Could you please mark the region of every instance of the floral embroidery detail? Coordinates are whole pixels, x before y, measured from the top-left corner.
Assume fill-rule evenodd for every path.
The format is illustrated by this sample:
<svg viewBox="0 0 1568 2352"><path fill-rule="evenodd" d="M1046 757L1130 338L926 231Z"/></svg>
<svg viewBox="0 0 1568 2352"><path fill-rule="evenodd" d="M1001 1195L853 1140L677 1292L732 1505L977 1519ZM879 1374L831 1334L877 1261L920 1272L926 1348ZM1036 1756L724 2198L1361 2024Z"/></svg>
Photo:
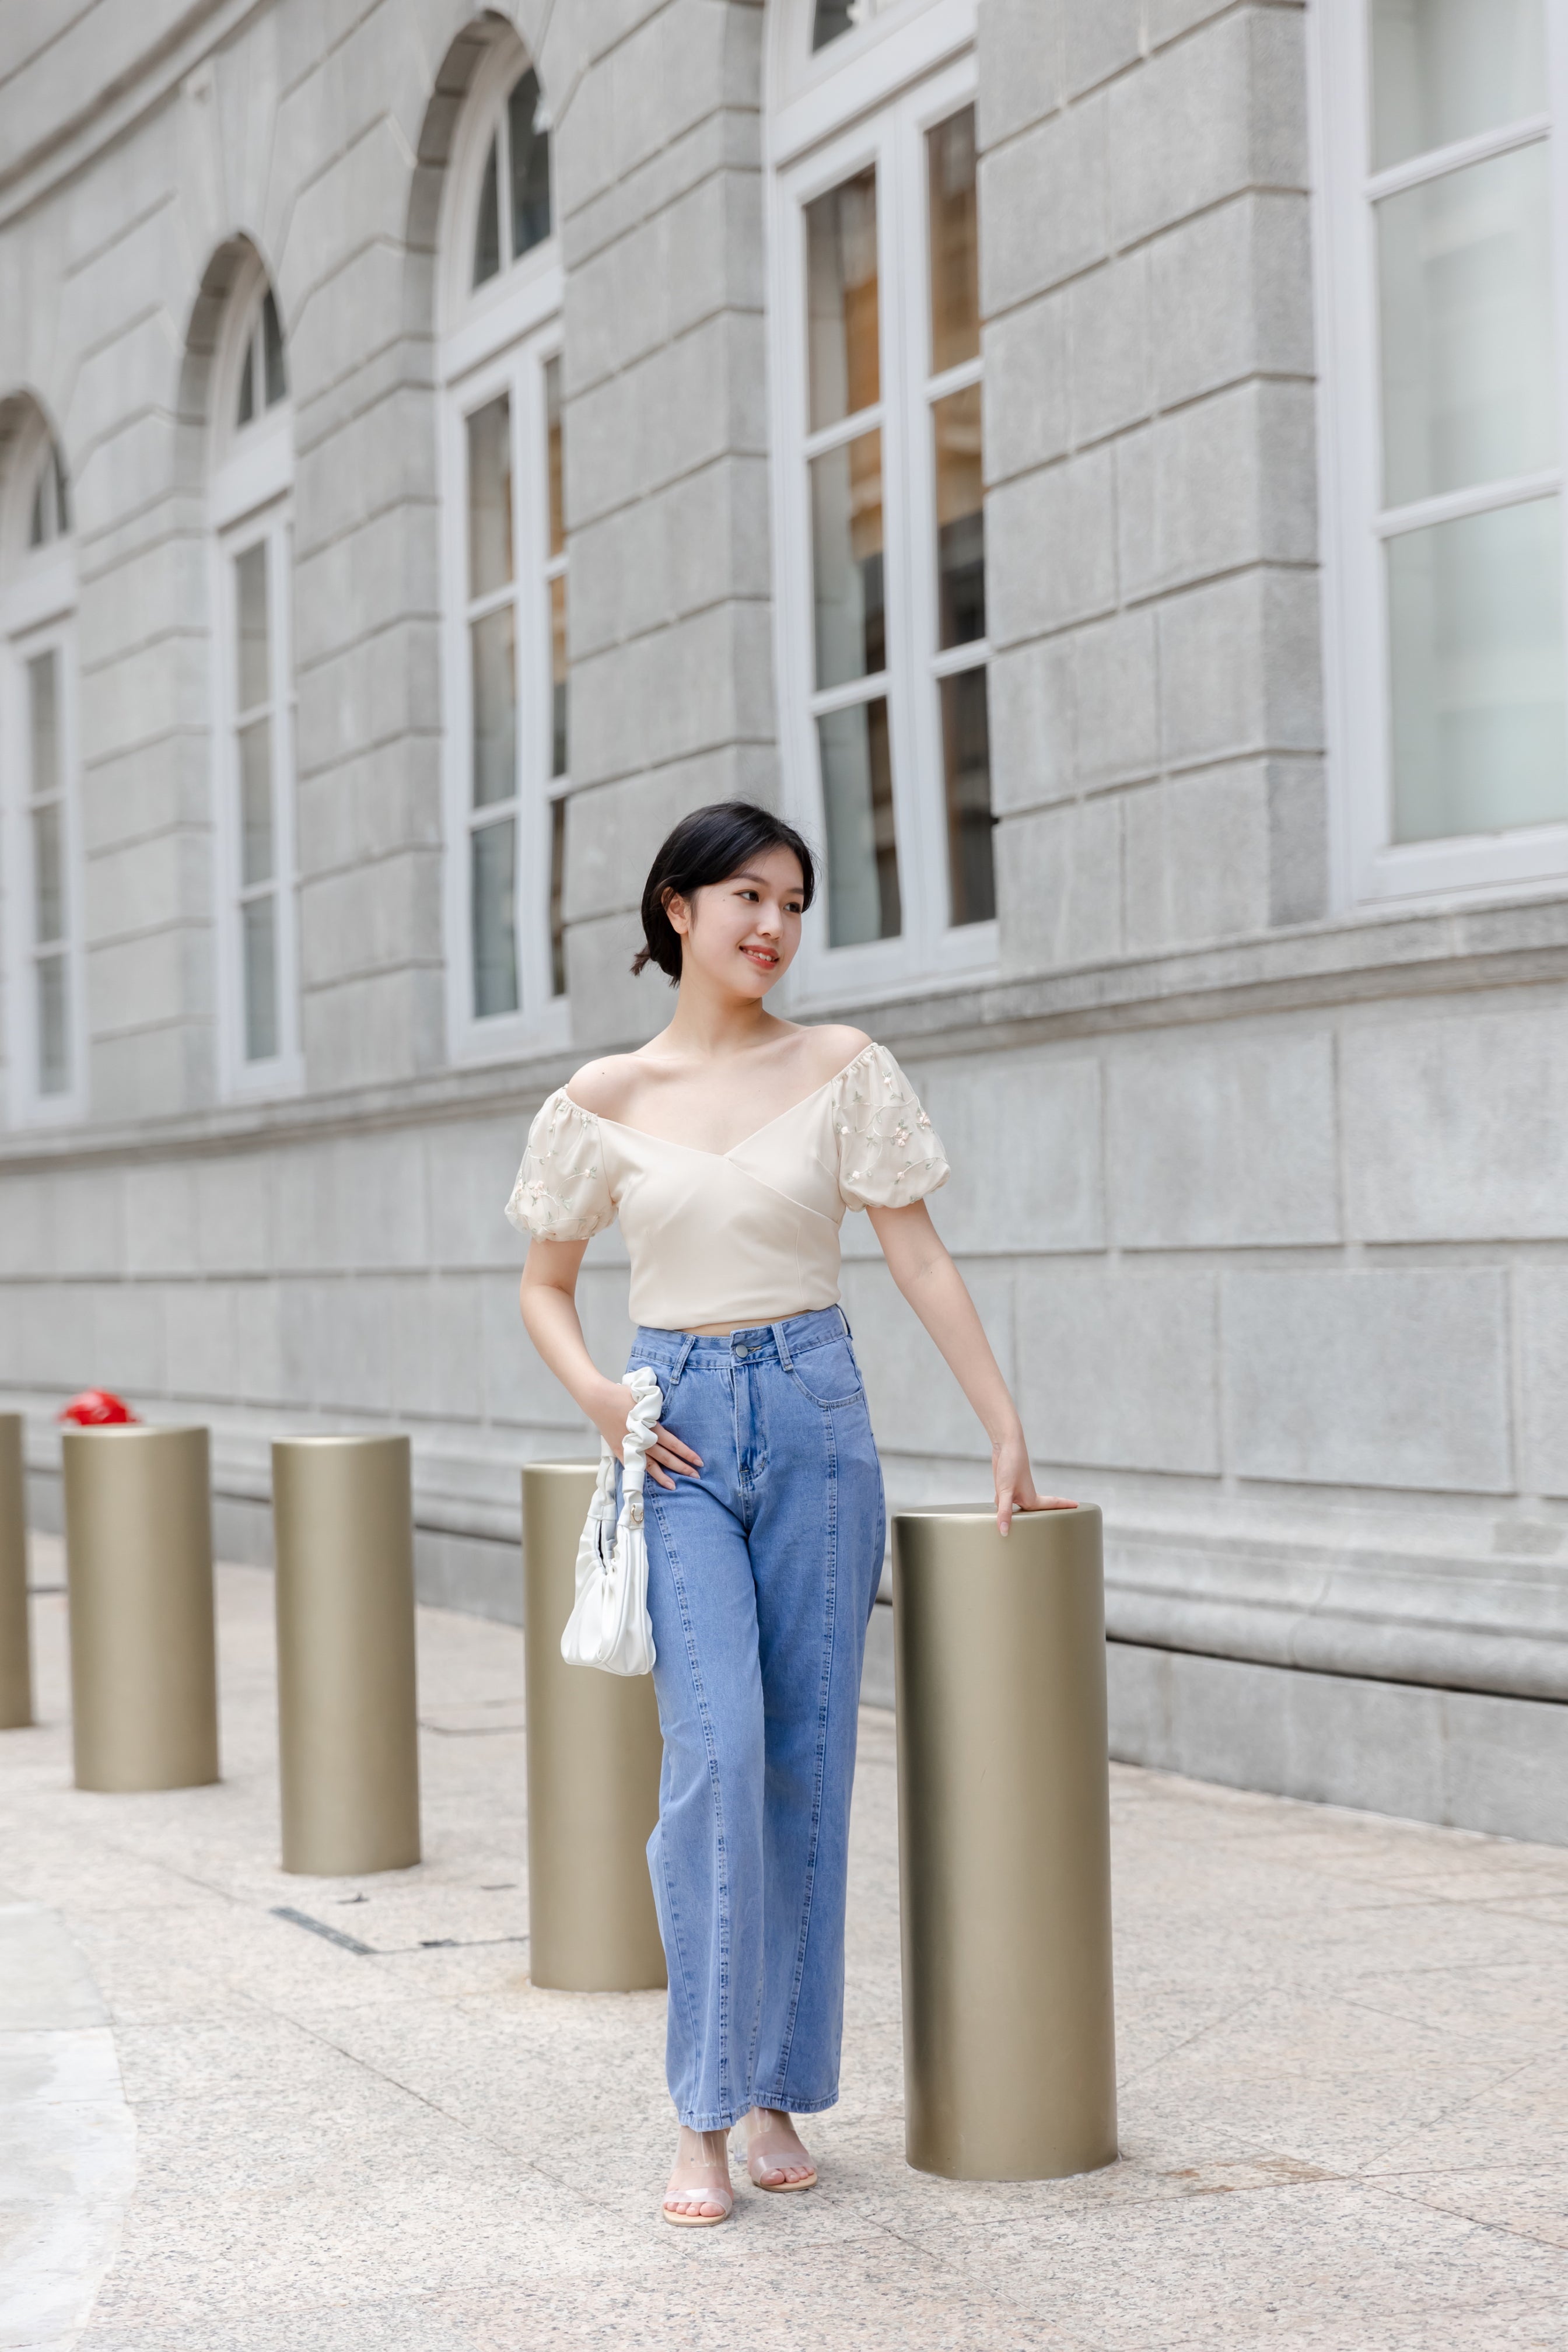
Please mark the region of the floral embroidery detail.
<svg viewBox="0 0 1568 2352"><path fill-rule="evenodd" d="M950 1171L939 1139L893 1055L879 1045L865 1048L836 1080L835 1124L839 1139L839 1190L850 1208L902 1203L923 1197L945 1181Z"/></svg>
<svg viewBox="0 0 1568 2352"><path fill-rule="evenodd" d="M526 1150L506 1212L509 1221L532 1239L586 1240L614 1220L615 1209L602 1169L596 1119L561 1090L545 1100L531 1127Z"/></svg>

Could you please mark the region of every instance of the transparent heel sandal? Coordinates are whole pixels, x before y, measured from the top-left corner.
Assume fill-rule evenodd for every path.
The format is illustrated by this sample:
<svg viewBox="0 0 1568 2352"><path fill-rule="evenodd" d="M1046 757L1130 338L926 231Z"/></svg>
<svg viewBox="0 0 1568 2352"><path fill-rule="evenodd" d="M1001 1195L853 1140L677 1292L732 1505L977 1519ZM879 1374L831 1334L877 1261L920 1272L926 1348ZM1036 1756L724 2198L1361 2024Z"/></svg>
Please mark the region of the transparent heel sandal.
<svg viewBox="0 0 1568 2352"><path fill-rule="evenodd" d="M666 2201L661 2205L662 2219L676 2227L715 2227L729 2220L733 2209L733 2196L729 2179L729 2155L727 2140L721 2136L719 2151L689 2156L679 2154L664 2194ZM719 2213L673 2210L668 2200L673 2197L686 2199L700 2204L721 2205Z"/></svg>
<svg viewBox="0 0 1568 2352"><path fill-rule="evenodd" d="M809 2157L798 2144L786 2144L780 2136L776 2125L769 2118L751 2125L746 2135L745 2156L748 2176L754 2186L769 2193L785 2193L808 2189L816 2185L818 2175ZM796 2176L769 2179L763 2177L770 2171L784 2174L786 2167L803 2167Z"/></svg>

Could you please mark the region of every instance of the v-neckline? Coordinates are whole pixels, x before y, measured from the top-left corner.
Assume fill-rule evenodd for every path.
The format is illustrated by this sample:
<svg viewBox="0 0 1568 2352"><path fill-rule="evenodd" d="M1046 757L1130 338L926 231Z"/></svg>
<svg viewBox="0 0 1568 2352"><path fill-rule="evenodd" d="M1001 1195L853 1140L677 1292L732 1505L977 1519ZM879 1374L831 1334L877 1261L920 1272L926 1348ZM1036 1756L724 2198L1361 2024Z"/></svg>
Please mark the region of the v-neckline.
<svg viewBox="0 0 1568 2352"><path fill-rule="evenodd" d="M577 1102L564 1087L561 1092L572 1106L602 1124L646 1140L720 1162L726 1161L772 1129L831 1089L856 1064L875 1049L870 1043L829 1078L722 1152L715 1152L630 1126L595 1111Z"/></svg>

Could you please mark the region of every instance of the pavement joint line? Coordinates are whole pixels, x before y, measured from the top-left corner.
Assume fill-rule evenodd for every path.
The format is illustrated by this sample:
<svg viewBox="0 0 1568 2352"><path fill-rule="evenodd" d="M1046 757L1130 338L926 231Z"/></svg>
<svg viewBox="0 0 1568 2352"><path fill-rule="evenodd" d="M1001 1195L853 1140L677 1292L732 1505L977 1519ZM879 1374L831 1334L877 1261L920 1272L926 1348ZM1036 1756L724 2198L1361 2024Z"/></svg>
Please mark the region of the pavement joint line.
<svg viewBox="0 0 1568 2352"><path fill-rule="evenodd" d="M427 1949L472 1949L508 1944L524 1944L530 1940L527 1934L468 1939L447 1937L422 1938L413 1944L398 1947L373 1947L330 1924L320 1921L291 1906L270 1906L270 1915L300 1927L360 1957L394 1957Z"/></svg>

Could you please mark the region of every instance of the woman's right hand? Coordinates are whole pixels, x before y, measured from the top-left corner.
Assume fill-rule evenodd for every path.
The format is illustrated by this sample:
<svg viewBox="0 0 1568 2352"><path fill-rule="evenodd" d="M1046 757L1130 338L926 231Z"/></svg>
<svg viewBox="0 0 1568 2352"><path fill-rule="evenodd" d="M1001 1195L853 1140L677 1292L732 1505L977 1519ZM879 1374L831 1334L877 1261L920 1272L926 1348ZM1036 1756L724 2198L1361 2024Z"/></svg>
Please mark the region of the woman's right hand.
<svg viewBox="0 0 1568 2352"><path fill-rule="evenodd" d="M701 1467L701 1457L661 1424L655 1423L652 1443L645 1458L648 1472L659 1486L673 1489L674 1478L669 1472L696 1478ZM593 1420L618 1462L624 1462L624 1445L627 1425L636 1400L633 1391L623 1383L606 1381L602 1402L593 1412Z"/></svg>

